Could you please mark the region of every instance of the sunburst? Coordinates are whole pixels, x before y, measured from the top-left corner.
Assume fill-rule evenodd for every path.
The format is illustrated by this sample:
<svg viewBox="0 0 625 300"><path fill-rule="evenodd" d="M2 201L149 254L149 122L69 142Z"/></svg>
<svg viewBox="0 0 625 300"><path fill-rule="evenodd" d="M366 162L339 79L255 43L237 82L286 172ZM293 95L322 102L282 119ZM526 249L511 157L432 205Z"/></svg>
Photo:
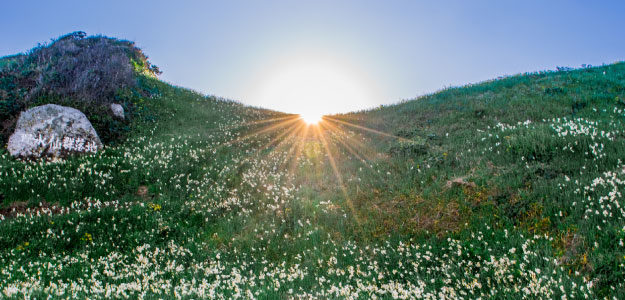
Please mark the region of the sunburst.
<svg viewBox="0 0 625 300"><path fill-rule="evenodd" d="M306 124L311 125L316 125L320 122L322 121L323 117L321 114L315 113L303 113L305 114L300 114L300 117Z"/></svg>
<svg viewBox="0 0 625 300"><path fill-rule="evenodd" d="M336 183L345 201L346 205L356 222L360 223L358 213L353 204L343 176L343 172L340 168L342 159L355 159L368 167L377 153L372 147L368 147L355 136L354 129L365 134L373 134L386 138L401 140L406 139L394 135L353 123L347 118L324 116L317 114L300 114L255 121L242 124L242 127L255 128L252 132L221 145L224 146L232 146L237 143L250 139L267 139L266 143L260 144L256 151L252 151L249 155L256 153L260 155L267 155L273 151L284 151L286 159L281 167L285 167L289 177L289 182L296 178L295 174L300 161L303 148L308 143L318 143L326 155L313 158L321 160L326 159L330 166ZM346 153L346 157L338 152ZM264 150L272 149L268 152Z"/></svg>

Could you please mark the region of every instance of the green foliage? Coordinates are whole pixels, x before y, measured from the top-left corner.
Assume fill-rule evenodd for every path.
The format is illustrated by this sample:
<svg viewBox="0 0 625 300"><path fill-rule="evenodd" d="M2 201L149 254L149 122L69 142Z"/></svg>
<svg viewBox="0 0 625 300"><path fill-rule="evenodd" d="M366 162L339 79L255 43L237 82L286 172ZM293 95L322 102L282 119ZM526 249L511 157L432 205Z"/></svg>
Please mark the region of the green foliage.
<svg viewBox="0 0 625 300"><path fill-rule="evenodd" d="M70 106L78 109L86 114L105 143L118 142L127 134L130 128L130 122L113 119L107 106L111 103L119 103L129 112L126 116L132 120L137 110L146 110L141 99L148 98L158 92L153 86L148 89L142 88L149 79L154 79L160 72L156 66L151 65L141 50L135 47L133 42L100 36L87 37L84 32L74 32L56 39L48 45L39 45L27 53L0 59L0 117L8 121L0 123L0 146L4 144L13 130L19 112L37 105L51 103Z"/></svg>

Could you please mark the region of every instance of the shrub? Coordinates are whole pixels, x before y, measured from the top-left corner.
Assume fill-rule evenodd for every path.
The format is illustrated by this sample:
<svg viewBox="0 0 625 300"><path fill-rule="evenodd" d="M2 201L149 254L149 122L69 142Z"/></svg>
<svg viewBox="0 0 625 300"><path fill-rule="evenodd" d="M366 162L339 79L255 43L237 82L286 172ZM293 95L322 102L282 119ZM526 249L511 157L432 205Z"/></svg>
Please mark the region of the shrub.
<svg viewBox="0 0 625 300"><path fill-rule="evenodd" d="M99 36L85 38L84 32L76 32L61 37L48 46L36 47L23 59L25 65L34 65L34 74L37 78L37 84L24 99L26 105L32 99L50 94L55 94L73 98L79 101L97 104L111 103L117 90L124 88L137 86L136 75L141 74L155 76L157 70L151 69L146 57L141 50L135 47L133 42L125 41Z"/></svg>
<svg viewBox="0 0 625 300"><path fill-rule="evenodd" d="M151 89L142 89L138 82L138 78L153 77L160 74L160 70L149 62L147 57L133 42L101 36L87 37L83 31L76 31L60 37L47 45L39 45L27 53L0 59L0 117L3 121L0 125L0 144L4 144L13 130L15 122L20 112L34 106L51 103L73 107L84 112L92 123L103 141L112 141L121 137L128 127L128 122L117 120L109 116L109 103L119 103L129 111L137 104L136 97L147 97L155 92Z"/></svg>

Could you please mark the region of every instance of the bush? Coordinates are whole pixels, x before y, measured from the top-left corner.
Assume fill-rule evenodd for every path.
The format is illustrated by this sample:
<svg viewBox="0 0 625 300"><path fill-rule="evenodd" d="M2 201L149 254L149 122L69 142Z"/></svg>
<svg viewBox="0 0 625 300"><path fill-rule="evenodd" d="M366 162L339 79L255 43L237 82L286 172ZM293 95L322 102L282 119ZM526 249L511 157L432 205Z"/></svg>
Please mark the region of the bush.
<svg viewBox="0 0 625 300"><path fill-rule="evenodd" d="M73 98L79 101L96 104L111 103L118 89L137 87L136 74L157 75L151 68L146 56L132 42L99 36L85 38L84 32L75 32L62 37L47 46L34 48L24 59L24 65L34 65L33 75L37 77L37 84L23 100L28 104L32 99L50 94L55 94Z"/></svg>
<svg viewBox="0 0 625 300"><path fill-rule="evenodd" d="M118 103L131 111L138 102L136 97L147 97L155 92L151 89L143 89L137 78L156 77L160 72L157 67L149 63L147 56L131 42L102 36L87 37L85 32L78 31L60 37L47 45L39 45L27 53L0 59L0 119L0 144L4 144L13 130L20 111L36 106L50 103L73 107L85 113L104 142L113 141L123 136L128 128L128 122L112 118L108 107L109 103Z"/></svg>

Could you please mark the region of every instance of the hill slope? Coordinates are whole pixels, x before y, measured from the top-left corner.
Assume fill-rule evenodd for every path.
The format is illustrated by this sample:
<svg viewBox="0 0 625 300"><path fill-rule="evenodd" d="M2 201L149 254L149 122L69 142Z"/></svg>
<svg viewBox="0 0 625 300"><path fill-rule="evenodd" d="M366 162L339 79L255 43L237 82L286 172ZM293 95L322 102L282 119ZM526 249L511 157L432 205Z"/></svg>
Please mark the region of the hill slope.
<svg viewBox="0 0 625 300"><path fill-rule="evenodd" d="M0 292L6 297L53 295L57 298L197 298L201 297L248 298L399 298L484 298L623 297L625 219L623 189L625 63L594 68L520 75L464 87L449 89L415 100L370 111L326 117L318 126L307 126L295 116L247 107L152 80L155 96L141 102L151 117L140 119L126 142L93 155L72 158L59 162L20 162L0 149L0 198L3 202L0 233Z"/></svg>

